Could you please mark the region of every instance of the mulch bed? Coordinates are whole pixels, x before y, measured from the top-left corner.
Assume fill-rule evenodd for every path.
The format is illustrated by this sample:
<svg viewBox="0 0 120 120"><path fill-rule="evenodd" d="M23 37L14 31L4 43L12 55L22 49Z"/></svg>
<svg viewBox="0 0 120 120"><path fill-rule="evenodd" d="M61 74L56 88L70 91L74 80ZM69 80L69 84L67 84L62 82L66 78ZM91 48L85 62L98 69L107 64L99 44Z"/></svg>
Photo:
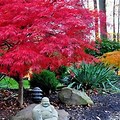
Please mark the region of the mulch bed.
<svg viewBox="0 0 120 120"><path fill-rule="evenodd" d="M101 94L95 95L91 95L92 100L94 101L94 105L92 106L68 106L64 104L63 104L58 100L57 93L54 93L49 96L51 103L52 104L60 109L64 109L68 112L70 116L70 120L120 120L120 93L118 94L113 94L99 95ZM0 120L9 120L10 116L12 116L16 114L21 108L18 107L17 96L17 91L15 90L0 90ZM24 96L24 107L28 106L28 105L33 103L30 98L29 92L27 91L25 91Z"/></svg>

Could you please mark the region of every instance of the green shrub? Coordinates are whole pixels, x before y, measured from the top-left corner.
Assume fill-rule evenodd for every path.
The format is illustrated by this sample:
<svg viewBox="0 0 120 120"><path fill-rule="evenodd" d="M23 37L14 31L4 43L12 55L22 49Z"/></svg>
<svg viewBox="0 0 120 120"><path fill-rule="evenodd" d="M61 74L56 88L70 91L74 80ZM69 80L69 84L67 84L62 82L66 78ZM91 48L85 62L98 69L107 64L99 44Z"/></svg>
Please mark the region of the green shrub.
<svg viewBox="0 0 120 120"><path fill-rule="evenodd" d="M44 70L39 74L34 73L32 79L30 81L30 85L32 88L35 87L40 87L43 91L44 93L49 94L49 90L55 91L57 87L57 86L59 83L59 82L56 78L54 73L48 70Z"/></svg>
<svg viewBox="0 0 120 120"><path fill-rule="evenodd" d="M102 42L100 42L96 41L96 47L99 51L99 52L88 49L86 49L86 53L90 54L96 57L98 56L102 56L104 53L111 52L117 50L119 50L120 48L120 42L117 42L106 39L103 39Z"/></svg>
<svg viewBox="0 0 120 120"><path fill-rule="evenodd" d="M101 88L105 90L106 90L107 87L108 89L108 85L113 88L113 85L115 89L118 90L113 84L114 83L117 81L118 81L117 76L113 70L112 71L110 67L107 67L102 64L88 64L82 63L80 68L73 67L70 69L73 75L72 81L68 86L68 87L72 87L76 89L85 89L83 90L94 89Z"/></svg>

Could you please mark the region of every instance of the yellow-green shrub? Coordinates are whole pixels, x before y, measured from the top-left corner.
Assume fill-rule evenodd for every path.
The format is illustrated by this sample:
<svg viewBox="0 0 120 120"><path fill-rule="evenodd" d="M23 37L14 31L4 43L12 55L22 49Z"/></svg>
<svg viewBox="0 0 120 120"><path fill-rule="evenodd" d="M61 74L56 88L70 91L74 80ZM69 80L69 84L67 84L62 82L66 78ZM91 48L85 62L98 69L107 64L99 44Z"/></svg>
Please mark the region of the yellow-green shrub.
<svg viewBox="0 0 120 120"><path fill-rule="evenodd" d="M120 68L120 51L112 51L114 52L110 52L103 54L100 58L99 56L100 61L108 65L114 66L115 67Z"/></svg>

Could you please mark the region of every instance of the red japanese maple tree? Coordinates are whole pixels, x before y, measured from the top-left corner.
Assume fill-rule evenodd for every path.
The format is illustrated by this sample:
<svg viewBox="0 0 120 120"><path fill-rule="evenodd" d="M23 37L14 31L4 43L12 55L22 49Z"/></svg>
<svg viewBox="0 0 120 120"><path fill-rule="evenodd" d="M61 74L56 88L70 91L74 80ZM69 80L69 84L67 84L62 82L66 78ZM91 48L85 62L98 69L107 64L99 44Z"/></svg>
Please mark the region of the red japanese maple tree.
<svg viewBox="0 0 120 120"><path fill-rule="evenodd" d="M42 69L47 69L48 67L53 70L57 68L62 65L69 65L75 62L83 61L91 62L95 60L94 57L85 53L85 48L94 49L94 43L90 39L91 31L94 30L94 17L96 12L83 8L78 0L21 0L0 0L0 72L4 73L9 76L14 78L15 80L19 82L19 101L21 106L23 102L23 93L22 80L23 76L27 73L30 68L34 71L38 71L38 72Z"/></svg>

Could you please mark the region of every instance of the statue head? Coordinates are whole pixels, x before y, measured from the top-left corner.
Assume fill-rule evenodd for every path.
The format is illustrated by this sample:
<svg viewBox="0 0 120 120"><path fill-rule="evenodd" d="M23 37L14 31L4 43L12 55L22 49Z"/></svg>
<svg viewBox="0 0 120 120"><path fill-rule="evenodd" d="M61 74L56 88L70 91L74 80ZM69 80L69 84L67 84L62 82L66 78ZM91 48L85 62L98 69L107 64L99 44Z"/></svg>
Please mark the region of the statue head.
<svg viewBox="0 0 120 120"><path fill-rule="evenodd" d="M41 105L44 107L46 107L50 106L50 102L48 98L47 97L43 97L41 101Z"/></svg>

